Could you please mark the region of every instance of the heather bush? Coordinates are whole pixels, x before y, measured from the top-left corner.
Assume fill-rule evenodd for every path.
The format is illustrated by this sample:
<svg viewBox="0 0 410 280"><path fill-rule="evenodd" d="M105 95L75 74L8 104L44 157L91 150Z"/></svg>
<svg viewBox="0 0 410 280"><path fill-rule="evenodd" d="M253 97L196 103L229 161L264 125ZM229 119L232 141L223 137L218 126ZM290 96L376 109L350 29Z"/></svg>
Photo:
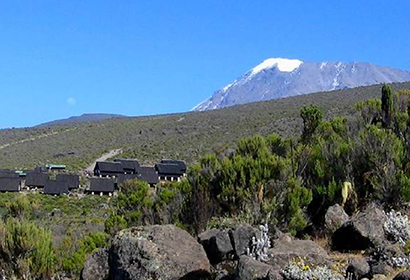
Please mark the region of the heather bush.
<svg viewBox="0 0 410 280"><path fill-rule="evenodd" d="M14 218L10 218L5 221L0 223L0 266L7 272L11 272L18 277L28 279L33 278L50 279L54 271L55 258L54 251L52 244L52 236L50 232L30 222L23 220L18 220Z"/></svg>

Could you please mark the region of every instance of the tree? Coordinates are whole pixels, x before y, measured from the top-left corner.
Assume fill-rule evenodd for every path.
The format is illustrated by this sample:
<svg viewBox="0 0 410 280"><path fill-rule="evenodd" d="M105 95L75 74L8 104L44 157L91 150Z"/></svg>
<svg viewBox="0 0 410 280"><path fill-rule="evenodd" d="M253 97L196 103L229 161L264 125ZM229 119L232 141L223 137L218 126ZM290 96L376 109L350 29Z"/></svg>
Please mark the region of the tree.
<svg viewBox="0 0 410 280"><path fill-rule="evenodd" d="M382 116L383 126L387 128L391 126L392 115L393 109L393 95L391 91L391 89L388 85L384 84L382 88L382 95L381 99L382 103L381 107L382 109Z"/></svg>
<svg viewBox="0 0 410 280"><path fill-rule="evenodd" d="M316 106L304 106L301 110L301 111L300 115L303 120L303 124L302 141L303 143L309 142L309 141L311 137L314 133L317 127L318 127L322 120L323 115L321 110Z"/></svg>

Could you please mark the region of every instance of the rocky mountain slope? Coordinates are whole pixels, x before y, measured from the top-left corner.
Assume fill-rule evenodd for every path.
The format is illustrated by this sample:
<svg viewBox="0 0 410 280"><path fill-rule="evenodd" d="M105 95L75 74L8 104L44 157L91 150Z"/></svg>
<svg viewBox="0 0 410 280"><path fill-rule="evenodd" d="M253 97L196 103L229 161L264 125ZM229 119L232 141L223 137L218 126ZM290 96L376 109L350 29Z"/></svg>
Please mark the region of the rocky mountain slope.
<svg viewBox="0 0 410 280"><path fill-rule="evenodd" d="M246 73L241 77L216 92L208 99L193 108L194 111L200 111L216 109L241 104L259 101L268 100L317 92L337 90L384 83L389 83L410 81L410 72L382 66L378 66L370 63L354 62L347 63L343 62L306 62L294 59L269 58Z"/></svg>

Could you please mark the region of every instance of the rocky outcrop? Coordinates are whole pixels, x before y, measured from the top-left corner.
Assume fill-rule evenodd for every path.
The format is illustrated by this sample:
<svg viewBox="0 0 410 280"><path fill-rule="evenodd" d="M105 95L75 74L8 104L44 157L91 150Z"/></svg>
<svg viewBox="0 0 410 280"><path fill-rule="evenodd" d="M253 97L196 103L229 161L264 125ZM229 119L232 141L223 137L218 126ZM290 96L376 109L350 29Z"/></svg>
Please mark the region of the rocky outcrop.
<svg viewBox="0 0 410 280"><path fill-rule="evenodd" d="M172 280L193 280L210 279L210 264L203 248L194 238L185 231L178 228L172 225L153 225L155 226L138 227L127 229L120 232L114 237L111 247L107 249L101 249L97 253L90 256L87 260L81 276L83 280L107 280L155 279Z"/></svg>
<svg viewBox="0 0 410 280"><path fill-rule="evenodd" d="M294 240L290 242L276 242L273 248L269 249L269 260L267 263L278 269L282 269L291 261L297 258L302 258L308 263L317 265L321 265L328 264L329 260L329 256L325 250L314 242L309 240Z"/></svg>
<svg viewBox="0 0 410 280"><path fill-rule="evenodd" d="M410 270L407 271L403 272L402 272L397 275L392 279L394 280L410 280Z"/></svg>
<svg viewBox="0 0 410 280"><path fill-rule="evenodd" d="M172 225L156 226L131 228L120 232L114 239L110 251L110 273L114 280L149 279L164 279L175 280L182 279L186 280L195 279L208 279L210 275L210 265L203 247L192 237L185 231L178 228Z"/></svg>
<svg viewBox="0 0 410 280"><path fill-rule="evenodd" d="M328 232L332 233L339 228L347 221L349 220L349 217L344 210L343 207L338 204L332 205L334 206L329 207L325 215L325 227Z"/></svg>
<svg viewBox="0 0 410 280"><path fill-rule="evenodd" d="M100 249L99 251L93 254L88 257L85 263L84 269L82 270L81 277L82 280L108 280L109 278L109 270L108 257L109 259L108 251L105 249Z"/></svg>
<svg viewBox="0 0 410 280"><path fill-rule="evenodd" d="M230 231L230 235L236 257L238 257L238 258L243 255L246 255L251 243L252 238L258 236L260 234L258 230L247 224L241 224L243 225L239 225L235 228Z"/></svg>
<svg viewBox="0 0 410 280"><path fill-rule="evenodd" d="M349 279L355 280L359 280L368 276L369 276L370 272L370 267L367 261L363 258L352 260L348 267L346 271L350 278Z"/></svg>
<svg viewBox="0 0 410 280"><path fill-rule="evenodd" d="M212 264L216 264L220 262L229 258L229 255L233 253L233 249L230 238L228 232L217 229L211 229L206 231L199 235L198 240L203 246L207 254L208 258Z"/></svg>
<svg viewBox="0 0 410 280"><path fill-rule="evenodd" d="M273 267L267 264L257 261L252 258L248 256L241 256L238 265L237 279L246 280L279 280L283 278L277 270L275 271Z"/></svg>
<svg viewBox="0 0 410 280"><path fill-rule="evenodd" d="M365 250L371 248L378 247L386 241L386 238L383 226L386 220L386 216L382 209L373 204L368 207L365 211L359 213L350 220L346 222L332 234L332 246L334 250L344 251L353 250Z"/></svg>

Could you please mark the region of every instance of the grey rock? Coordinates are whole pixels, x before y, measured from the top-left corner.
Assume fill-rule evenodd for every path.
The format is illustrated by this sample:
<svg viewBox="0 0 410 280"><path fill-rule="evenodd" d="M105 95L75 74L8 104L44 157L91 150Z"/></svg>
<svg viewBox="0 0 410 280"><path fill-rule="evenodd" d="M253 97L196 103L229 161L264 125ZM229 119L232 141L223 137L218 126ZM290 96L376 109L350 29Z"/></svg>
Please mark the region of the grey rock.
<svg viewBox="0 0 410 280"><path fill-rule="evenodd" d="M309 240L294 240L291 242L275 243L274 247L268 250L269 259L270 260L266 262L277 269L282 269L291 261L299 257L304 259L308 263L318 265L327 265L329 262L329 257L326 251L321 247L314 242Z"/></svg>
<svg viewBox="0 0 410 280"><path fill-rule="evenodd" d="M402 272L397 275L392 279L394 280L410 280L410 270L408 270L403 272Z"/></svg>
<svg viewBox="0 0 410 280"><path fill-rule="evenodd" d="M383 225L386 220L386 216L383 210L373 203L363 211L359 213L346 222L332 234L332 245L333 249L341 251L356 250L364 250L380 246L387 241L384 231Z"/></svg>
<svg viewBox="0 0 410 280"><path fill-rule="evenodd" d="M216 229L211 229L204 232L198 236L199 241L203 246L211 263L214 264L218 263L228 258L229 254L233 254L233 249L230 238L228 232Z"/></svg>
<svg viewBox="0 0 410 280"><path fill-rule="evenodd" d="M99 249L99 251L89 256L86 261L83 269L81 273L81 280L105 280L109 279L109 257L107 249Z"/></svg>
<svg viewBox="0 0 410 280"><path fill-rule="evenodd" d="M372 265L371 270L373 275L388 275L394 271L394 270L390 265L383 263L377 263L379 264Z"/></svg>
<svg viewBox="0 0 410 280"><path fill-rule="evenodd" d="M353 62L348 63L340 62L305 62L291 72L281 71L280 67L273 65L262 70L256 73L253 69L246 73L224 88L215 92L211 97L201 103L193 109L199 111L216 109L241 104L252 102L275 99L317 92L328 91L383 83L404 82L410 80L410 72L391 68L378 66L369 63Z"/></svg>
<svg viewBox="0 0 410 280"><path fill-rule="evenodd" d="M262 262L255 260L248 256L241 256L239 260L238 266L237 279L246 280L280 280L284 278L271 266Z"/></svg>
<svg viewBox="0 0 410 280"><path fill-rule="evenodd" d="M241 224L243 225L238 225L236 228L231 230L229 234L231 238L234 249L235 255L238 257L247 254L247 251L250 246L252 238L258 236L259 231L251 226L247 224Z"/></svg>
<svg viewBox="0 0 410 280"><path fill-rule="evenodd" d="M155 225L153 226L139 227L127 229L119 232L113 240L110 252L110 273L113 280L149 279L180 280L209 279L210 275L210 265L203 247L191 236L187 232L172 225Z"/></svg>
<svg viewBox="0 0 410 280"><path fill-rule="evenodd" d="M339 228L347 221L349 220L349 217L344 210L339 204L332 205L334 206L329 207L325 215L325 226L328 231L332 233Z"/></svg>
<svg viewBox="0 0 410 280"><path fill-rule="evenodd" d="M352 260L347 269L346 272L351 278L350 279L354 280L358 280L368 276L370 273L370 267L367 261L363 258L358 258L360 259L356 259Z"/></svg>

